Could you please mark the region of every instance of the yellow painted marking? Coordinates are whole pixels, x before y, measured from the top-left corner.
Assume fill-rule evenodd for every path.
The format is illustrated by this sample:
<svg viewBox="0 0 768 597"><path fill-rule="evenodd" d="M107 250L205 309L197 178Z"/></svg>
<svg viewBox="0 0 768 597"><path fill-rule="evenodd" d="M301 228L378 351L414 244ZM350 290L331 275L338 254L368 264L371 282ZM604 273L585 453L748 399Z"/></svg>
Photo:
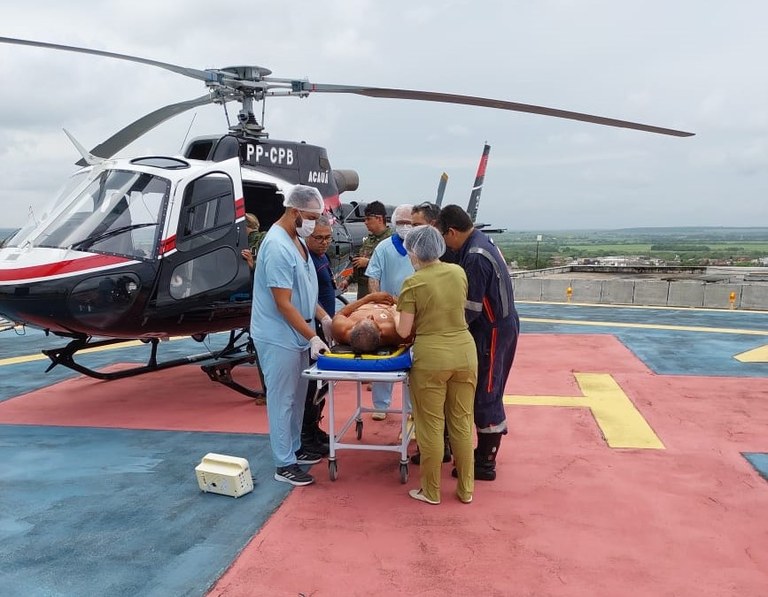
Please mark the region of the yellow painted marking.
<svg viewBox="0 0 768 597"><path fill-rule="evenodd" d="M768 336L768 330L741 329L735 328L700 327L696 326L683 326L660 324L647 324L620 322L606 322L556 319L542 318L519 318L524 322L562 324L580 326L646 329L657 329L661 330L715 333L747 335Z"/></svg>
<svg viewBox="0 0 768 597"><path fill-rule="evenodd" d="M618 384L610 374L584 373L573 373L584 396L569 397L565 396L542 396L504 395L504 403L510 405L549 406L562 407L584 407L590 409L608 445L613 448L666 449L662 442Z"/></svg>
<svg viewBox="0 0 768 597"><path fill-rule="evenodd" d="M766 345L735 355L734 358L742 362L749 363L768 363L768 345Z"/></svg>
<svg viewBox="0 0 768 597"><path fill-rule="evenodd" d="M0 366L4 366L43 360L47 360L50 358L41 353L37 354L6 358L7 359L0 359ZM77 352L78 354L98 352L123 348L143 345L144 343L138 340L125 343L85 349ZM169 340L180 340L188 337L173 337Z"/></svg>

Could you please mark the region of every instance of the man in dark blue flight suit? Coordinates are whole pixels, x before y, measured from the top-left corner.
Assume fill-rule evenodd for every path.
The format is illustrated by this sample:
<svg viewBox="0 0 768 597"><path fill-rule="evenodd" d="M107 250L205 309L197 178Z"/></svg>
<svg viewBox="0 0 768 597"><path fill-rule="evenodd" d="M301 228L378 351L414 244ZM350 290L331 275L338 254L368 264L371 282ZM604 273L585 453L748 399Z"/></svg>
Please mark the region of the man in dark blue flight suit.
<svg viewBox="0 0 768 597"><path fill-rule="evenodd" d="M474 407L475 422L478 439L475 455L475 479L493 481L496 477L495 463L502 436L508 432L503 401L504 388L514 359L519 331L519 318L515 308L512 283L504 260L499 250L486 234L476 229L469 215L460 206L450 205L442 209L438 221L438 226L445 239L446 245L456 253L457 261L465 271L468 281L468 294L465 315L471 333L475 341L478 354L478 376Z"/></svg>

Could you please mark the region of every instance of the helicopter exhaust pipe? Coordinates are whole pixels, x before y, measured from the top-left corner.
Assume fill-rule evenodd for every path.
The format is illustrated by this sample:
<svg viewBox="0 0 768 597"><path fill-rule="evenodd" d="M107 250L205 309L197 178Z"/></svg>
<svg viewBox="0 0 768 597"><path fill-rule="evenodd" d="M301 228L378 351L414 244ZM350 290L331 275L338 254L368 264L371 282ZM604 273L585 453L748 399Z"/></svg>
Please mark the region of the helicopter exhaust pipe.
<svg viewBox="0 0 768 597"><path fill-rule="evenodd" d="M346 169L340 170L334 169L332 172L338 191L340 194L346 191L354 191L358 189L359 185L359 176L356 170Z"/></svg>

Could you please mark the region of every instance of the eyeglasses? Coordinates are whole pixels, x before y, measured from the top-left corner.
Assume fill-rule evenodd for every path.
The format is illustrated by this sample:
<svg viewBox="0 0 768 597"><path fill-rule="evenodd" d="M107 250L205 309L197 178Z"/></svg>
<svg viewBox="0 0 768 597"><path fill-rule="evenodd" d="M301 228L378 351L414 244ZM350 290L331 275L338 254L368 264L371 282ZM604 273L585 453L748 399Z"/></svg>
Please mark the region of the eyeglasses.
<svg viewBox="0 0 768 597"><path fill-rule="evenodd" d="M332 236L332 235L321 236L311 235L311 239L312 238L318 242L331 242L333 237Z"/></svg>

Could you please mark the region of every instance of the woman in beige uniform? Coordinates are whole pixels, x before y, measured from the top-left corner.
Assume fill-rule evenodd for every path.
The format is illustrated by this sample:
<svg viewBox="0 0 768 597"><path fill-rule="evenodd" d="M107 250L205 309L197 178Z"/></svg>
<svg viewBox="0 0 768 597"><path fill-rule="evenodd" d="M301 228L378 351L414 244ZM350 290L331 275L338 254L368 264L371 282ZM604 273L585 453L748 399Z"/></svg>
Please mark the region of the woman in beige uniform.
<svg viewBox="0 0 768 597"><path fill-rule="evenodd" d="M440 503L441 464L443 455L443 430L446 423L458 473L457 498L464 503L472 502L474 481L473 444L473 407L477 375L477 357L474 341L468 330L464 313L467 291L467 277L459 265L439 262L439 257L445 252L445 242L437 229L430 226L419 226L409 231L404 244L416 272L404 281L398 300L397 309L401 312L396 332L406 338L415 330L410 384L417 439L421 454L420 475L421 488L410 490L409 495L414 499L435 505Z"/></svg>

